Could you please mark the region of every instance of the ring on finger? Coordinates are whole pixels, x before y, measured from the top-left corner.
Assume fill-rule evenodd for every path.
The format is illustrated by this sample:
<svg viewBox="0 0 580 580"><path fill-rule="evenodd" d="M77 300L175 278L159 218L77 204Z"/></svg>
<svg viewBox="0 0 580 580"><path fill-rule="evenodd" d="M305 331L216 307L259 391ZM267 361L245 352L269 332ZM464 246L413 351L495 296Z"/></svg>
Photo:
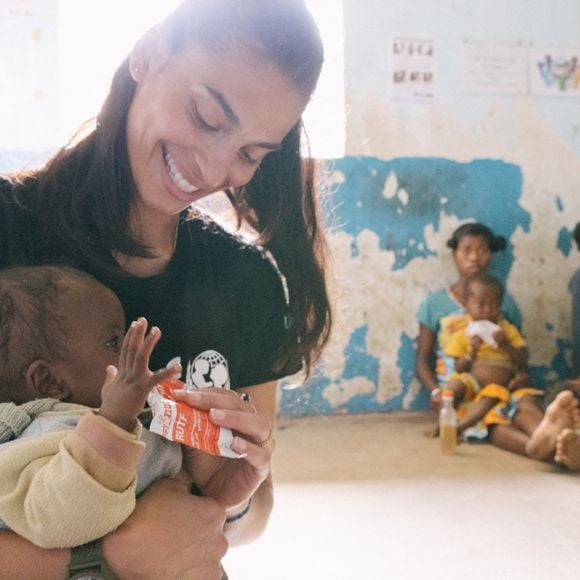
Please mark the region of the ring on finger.
<svg viewBox="0 0 580 580"><path fill-rule="evenodd" d="M264 440L254 442L255 445L261 448L263 448L270 444L273 439L273 432L271 428L268 435Z"/></svg>

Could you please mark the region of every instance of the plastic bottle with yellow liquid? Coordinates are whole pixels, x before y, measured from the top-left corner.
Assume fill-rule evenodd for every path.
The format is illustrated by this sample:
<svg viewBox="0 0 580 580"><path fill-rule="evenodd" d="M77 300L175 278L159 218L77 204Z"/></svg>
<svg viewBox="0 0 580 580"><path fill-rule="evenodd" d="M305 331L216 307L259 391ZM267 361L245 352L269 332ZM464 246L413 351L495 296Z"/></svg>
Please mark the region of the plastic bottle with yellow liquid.
<svg viewBox="0 0 580 580"><path fill-rule="evenodd" d="M442 453L451 454L455 453L457 444L457 415L453 405L453 392L450 390L443 390L442 395L442 407L439 416L439 434Z"/></svg>

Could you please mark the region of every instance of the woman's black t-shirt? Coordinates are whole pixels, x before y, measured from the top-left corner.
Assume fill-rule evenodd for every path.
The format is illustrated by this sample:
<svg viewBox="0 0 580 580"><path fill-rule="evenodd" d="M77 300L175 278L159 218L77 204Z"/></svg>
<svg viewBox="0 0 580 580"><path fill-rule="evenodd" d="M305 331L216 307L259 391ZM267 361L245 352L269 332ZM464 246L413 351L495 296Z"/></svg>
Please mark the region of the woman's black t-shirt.
<svg viewBox="0 0 580 580"><path fill-rule="evenodd" d="M14 199L12 184L0 178L0 268L21 265L37 265L59 262L87 270L116 292L124 308L128 324L139 316L145 316L151 325L156 325L162 330L162 337L152 356L151 369L161 368L175 357L180 357L186 380L196 386L223 386L228 374L231 388L250 386L277 379L300 370L298 365L289 363L285 369L274 371L275 353L285 341L287 314L287 305L281 277L266 253L258 247L246 244L215 226L196 219L180 223L175 253L165 272L158 276L143 278L98 273L82 266L72 247L64 256L47 256L45 249L51 246L47 231L41 232L33 216Z"/></svg>

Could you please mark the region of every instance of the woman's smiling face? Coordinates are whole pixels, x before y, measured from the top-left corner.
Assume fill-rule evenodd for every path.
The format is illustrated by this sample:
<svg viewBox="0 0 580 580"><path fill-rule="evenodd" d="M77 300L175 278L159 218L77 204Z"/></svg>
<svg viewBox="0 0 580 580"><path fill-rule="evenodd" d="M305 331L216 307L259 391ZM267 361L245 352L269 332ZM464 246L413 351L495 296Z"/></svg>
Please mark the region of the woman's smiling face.
<svg viewBox="0 0 580 580"><path fill-rule="evenodd" d="M193 47L183 53L164 58L155 54L147 59L133 59L132 73L138 84L128 117L127 139L131 170L137 189L137 203L140 209L166 215L178 214L191 203L211 193L230 187L242 186L250 181L265 156L280 147L283 139L300 118L307 100L273 65L242 50L226 50L211 54L201 47Z"/></svg>

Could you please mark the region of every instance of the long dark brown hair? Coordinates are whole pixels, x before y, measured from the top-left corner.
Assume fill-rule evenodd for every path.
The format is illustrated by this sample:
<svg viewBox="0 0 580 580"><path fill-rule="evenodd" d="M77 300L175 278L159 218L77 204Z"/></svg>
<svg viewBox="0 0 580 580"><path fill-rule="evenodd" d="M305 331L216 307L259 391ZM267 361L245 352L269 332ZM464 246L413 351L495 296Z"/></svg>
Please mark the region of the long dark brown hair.
<svg viewBox="0 0 580 580"><path fill-rule="evenodd" d="M128 225L135 189L129 163L127 144L127 120L136 85L131 75L128 57L115 73L110 90L92 130L63 149L41 170L19 178L27 194L26 202L55 242L54 255L74 247L79 255L95 268L110 266L112 251L118 251L128 255L149 257L155 254L133 237ZM281 368L288 359L302 358L308 370L328 339L331 325L331 313L325 278L325 246L315 184L317 180L315 162L302 151L303 127L299 121L283 141L281 149L268 155L251 181L244 187L227 191L241 218L250 223L259 234L258 242L271 251L287 281L293 323L288 334L288 341L277 359ZM218 52L234 46L257 55L272 63L309 99L316 85L323 61L322 43L314 21L302 0L185 0L164 22L172 53L177 54L189 47L197 45Z"/></svg>

